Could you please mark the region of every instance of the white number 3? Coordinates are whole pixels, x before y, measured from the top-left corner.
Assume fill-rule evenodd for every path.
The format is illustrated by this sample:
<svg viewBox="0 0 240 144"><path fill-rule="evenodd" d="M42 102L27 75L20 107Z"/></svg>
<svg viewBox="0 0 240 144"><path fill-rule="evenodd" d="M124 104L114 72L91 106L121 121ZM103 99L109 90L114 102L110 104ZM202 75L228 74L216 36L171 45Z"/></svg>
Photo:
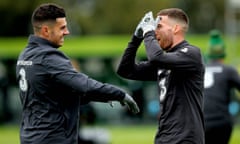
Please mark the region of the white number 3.
<svg viewBox="0 0 240 144"><path fill-rule="evenodd" d="M27 91L28 87L27 81L26 78L26 72L24 68L21 68L19 72L20 77L19 84L21 90L23 91Z"/></svg>
<svg viewBox="0 0 240 144"><path fill-rule="evenodd" d="M166 78L163 78L159 83L160 90L160 94L159 99L160 97L160 102L163 102L165 100L167 89L165 85L166 81Z"/></svg>

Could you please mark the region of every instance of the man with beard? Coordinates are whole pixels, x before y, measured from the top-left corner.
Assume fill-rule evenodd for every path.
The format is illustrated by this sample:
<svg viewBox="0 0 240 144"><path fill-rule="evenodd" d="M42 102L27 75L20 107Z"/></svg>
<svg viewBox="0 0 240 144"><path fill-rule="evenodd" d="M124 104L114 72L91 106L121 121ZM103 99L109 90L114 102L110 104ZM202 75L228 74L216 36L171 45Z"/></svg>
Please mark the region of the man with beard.
<svg viewBox="0 0 240 144"><path fill-rule="evenodd" d="M156 21L154 20L152 12L146 13L138 25L133 36L126 49L123 55L118 68L117 73L121 76L128 79L146 81L156 81L159 87L160 113L158 131L155 137L155 144L204 144L204 129L203 106L203 90L204 68L203 59L199 48L188 43L184 38L189 26L189 19L185 12L177 8L162 9L157 15ZM144 42L148 59L147 61L135 62L137 50L143 40Z"/></svg>

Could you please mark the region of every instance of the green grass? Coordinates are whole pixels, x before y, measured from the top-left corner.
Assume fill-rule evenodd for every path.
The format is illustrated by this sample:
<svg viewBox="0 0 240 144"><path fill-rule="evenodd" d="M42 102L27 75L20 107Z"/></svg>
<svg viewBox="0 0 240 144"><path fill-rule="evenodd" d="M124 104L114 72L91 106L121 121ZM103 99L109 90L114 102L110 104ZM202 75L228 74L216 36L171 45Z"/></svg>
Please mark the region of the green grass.
<svg viewBox="0 0 240 144"><path fill-rule="evenodd" d="M7 125L3 125L1 126L0 127L0 143L3 144L20 144L19 137L19 128L17 126Z"/></svg>
<svg viewBox="0 0 240 144"><path fill-rule="evenodd" d="M230 141L230 144L239 144L240 142L240 136L239 138L240 134L240 125L239 125L235 127L234 126L234 130Z"/></svg>
<svg viewBox="0 0 240 144"><path fill-rule="evenodd" d="M111 134L112 138L112 144L153 144L154 140L155 133L156 131L156 127L158 126L148 125L142 125L134 126L128 125L130 126L109 126L109 128L108 128Z"/></svg>
<svg viewBox="0 0 240 144"><path fill-rule="evenodd" d="M157 126L155 125L107 125L105 126L97 126L97 127L106 129L109 131L111 138L111 144L152 144L153 142ZM0 126L0 144L19 144L19 131L18 126L2 125L4 126ZM240 125L239 125L234 128L234 129L231 140L229 144L239 144L240 140Z"/></svg>
<svg viewBox="0 0 240 144"><path fill-rule="evenodd" d="M76 37L70 36L65 38L64 46L60 49L64 52L71 57L79 57L108 56L108 57L121 56L127 44L131 37L131 35L102 35L98 36L80 36ZM28 37L7 38L1 37L0 40L0 58L16 58L20 52L26 45ZM206 52L208 44L208 38L209 38L207 34L203 35L196 35L192 34L187 36L187 40L191 43L201 48L202 52ZM233 57L240 57L240 49L236 49L240 47L240 43L234 43L233 39L228 36L225 40L227 48L228 59L232 61ZM138 55L145 56L145 50L143 44L142 45L138 52Z"/></svg>

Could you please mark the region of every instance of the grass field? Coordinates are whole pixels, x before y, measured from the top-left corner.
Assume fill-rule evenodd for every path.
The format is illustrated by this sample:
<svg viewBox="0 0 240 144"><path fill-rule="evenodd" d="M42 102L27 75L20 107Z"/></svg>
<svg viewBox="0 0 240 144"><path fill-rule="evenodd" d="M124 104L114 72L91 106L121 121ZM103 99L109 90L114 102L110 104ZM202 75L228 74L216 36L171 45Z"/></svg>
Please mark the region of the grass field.
<svg viewBox="0 0 240 144"><path fill-rule="evenodd" d="M156 130L156 125L124 125L108 125L106 126L96 126L99 128L108 130L109 133L111 137L111 144L152 144ZM18 126L11 126L7 125L9 126L0 126L0 144L19 144L19 132ZM239 144L240 142L240 125L239 125L234 128L234 129L231 140L229 144Z"/></svg>

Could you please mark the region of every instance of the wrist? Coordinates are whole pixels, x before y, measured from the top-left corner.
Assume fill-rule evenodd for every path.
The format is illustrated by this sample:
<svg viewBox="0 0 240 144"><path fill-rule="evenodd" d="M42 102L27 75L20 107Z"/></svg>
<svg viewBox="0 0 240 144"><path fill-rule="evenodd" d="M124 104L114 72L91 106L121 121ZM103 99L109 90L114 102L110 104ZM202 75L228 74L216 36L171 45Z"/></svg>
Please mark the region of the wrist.
<svg viewBox="0 0 240 144"><path fill-rule="evenodd" d="M156 28L152 25L148 25L144 27L143 30L143 36L145 36L145 34L151 31L154 31L155 29Z"/></svg>
<svg viewBox="0 0 240 144"><path fill-rule="evenodd" d="M140 38L134 35L133 35L130 42L129 41L129 45L131 45L131 48L133 46L138 48L141 44L143 40L143 38Z"/></svg>
<svg viewBox="0 0 240 144"><path fill-rule="evenodd" d="M153 31L148 31L144 36L144 38L148 36L152 36L155 37L155 31L151 30Z"/></svg>
<svg viewBox="0 0 240 144"><path fill-rule="evenodd" d="M135 36L137 35L133 35L131 40L134 42L139 43L141 43L143 39L143 37L140 37L142 38Z"/></svg>

